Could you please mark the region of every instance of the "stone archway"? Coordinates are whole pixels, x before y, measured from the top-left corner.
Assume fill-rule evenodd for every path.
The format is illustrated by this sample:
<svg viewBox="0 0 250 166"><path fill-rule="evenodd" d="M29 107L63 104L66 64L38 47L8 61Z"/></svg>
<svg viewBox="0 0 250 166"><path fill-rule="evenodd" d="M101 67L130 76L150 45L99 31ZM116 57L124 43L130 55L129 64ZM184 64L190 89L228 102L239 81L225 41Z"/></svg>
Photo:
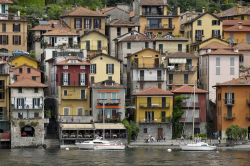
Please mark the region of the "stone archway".
<svg viewBox="0 0 250 166"><path fill-rule="evenodd" d="M26 125L25 126L21 128L21 137L34 137L35 135L35 130L32 126Z"/></svg>

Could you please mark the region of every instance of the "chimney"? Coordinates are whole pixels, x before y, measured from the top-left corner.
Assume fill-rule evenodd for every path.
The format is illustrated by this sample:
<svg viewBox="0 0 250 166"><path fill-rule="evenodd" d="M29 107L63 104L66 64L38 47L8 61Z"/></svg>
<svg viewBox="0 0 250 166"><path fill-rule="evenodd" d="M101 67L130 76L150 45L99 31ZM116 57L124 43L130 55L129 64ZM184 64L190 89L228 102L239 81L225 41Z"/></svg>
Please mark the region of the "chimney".
<svg viewBox="0 0 250 166"><path fill-rule="evenodd" d="M238 22L238 29L242 29L242 22Z"/></svg>
<svg viewBox="0 0 250 166"><path fill-rule="evenodd" d="M180 7L177 7L177 16L180 16Z"/></svg>
<svg viewBox="0 0 250 166"><path fill-rule="evenodd" d="M242 11L242 6L239 4L237 4L237 12L239 15Z"/></svg>
<svg viewBox="0 0 250 166"><path fill-rule="evenodd" d="M205 7L202 7L202 13L205 13Z"/></svg>
<svg viewBox="0 0 250 166"><path fill-rule="evenodd" d="M237 53L239 52L238 48L234 48L234 52Z"/></svg>

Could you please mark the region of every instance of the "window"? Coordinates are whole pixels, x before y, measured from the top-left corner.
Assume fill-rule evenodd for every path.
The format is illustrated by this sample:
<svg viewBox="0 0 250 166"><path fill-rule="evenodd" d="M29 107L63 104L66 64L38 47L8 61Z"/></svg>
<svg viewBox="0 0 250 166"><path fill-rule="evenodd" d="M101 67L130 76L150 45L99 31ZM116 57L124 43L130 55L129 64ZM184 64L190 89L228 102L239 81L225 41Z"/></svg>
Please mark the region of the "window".
<svg viewBox="0 0 250 166"><path fill-rule="evenodd" d="M101 27L101 19L94 19L94 28L96 29L100 29Z"/></svg>
<svg viewBox="0 0 250 166"><path fill-rule="evenodd" d="M146 135L147 131L147 128L144 128L143 130L143 134L144 132Z"/></svg>
<svg viewBox="0 0 250 166"><path fill-rule="evenodd" d="M169 74L169 84L173 84L173 74Z"/></svg>
<svg viewBox="0 0 250 166"><path fill-rule="evenodd" d="M204 31L202 30L195 30L195 38L197 41L201 41L204 34Z"/></svg>
<svg viewBox="0 0 250 166"><path fill-rule="evenodd" d="M67 91L68 92L67 90L62 91L64 92L64 96L67 96L68 95Z"/></svg>
<svg viewBox="0 0 250 166"><path fill-rule="evenodd" d="M0 80L0 90L4 90L5 85L5 81L4 80Z"/></svg>
<svg viewBox="0 0 250 166"><path fill-rule="evenodd" d="M114 74L114 64L106 64L106 74Z"/></svg>
<svg viewBox="0 0 250 166"><path fill-rule="evenodd" d="M6 13L6 5L5 4L1 4L1 11L2 13Z"/></svg>
<svg viewBox="0 0 250 166"><path fill-rule="evenodd" d="M68 67L69 66L65 65L64 64L63 69L68 69Z"/></svg>
<svg viewBox="0 0 250 166"><path fill-rule="evenodd" d="M128 28L128 32L131 32L132 30L132 28Z"/></svg>
<svg viewBox="0 0 250 166"><path fill-rule="evenodd" d="M18 23L14 23L13 26L13 32L20 32L20 24Z"/></svg>
<svg viewBox="0 0 250 166"><path fill-rule="evenodd" d="M34 93L38 93L38 88L34 88Z"/></svg>
<svg viewBox="0 0 250 166"><path fill-rule="evenodd" d="M22 93L22 88L18 88L18 93Z"/></svg>
<svg viewBox="0 0 250 166"><path fill-rule="evenodd" d="M31 69L29 68L27 68L27 73L30 73L31 71Z"/></svg>
<svg viewBox="0 0 250 166"><path fill-rule="evenodd" d="M145 48L149 48L149 43L147 42L145 42Z"/></svg>
<svg viewBox="0 0 250 166"><path fill-rule="evenodd" d="M145 114L145 118L146 122L153 122L154 120L154 112L152 111L146 111Z"/></svg>
<svg viewBox="0 0 250 166"><path fill-rule="evenodd" d="M216 25L220 25L220 21L218 20L212 20L212 26Z"/></svg>
<svg viewBox="0 0 250 166"><path fill-rule="evenodd" d="M147 106L150 107L151 107L152 103L151 102L151 97L147 97Z"/></svg>
<svg viewBox="0 0 250 166"><path fill-rule="evenodd" d="M82 27L82 19L80 18L75 18L75 29L81 29Z"/></svg>
<svg viewBox="0 0 250 166"><path fill-rule="evenodd" d="M230 93L232 92L228 93L225 93L225 104L234 104L234 93Z"/></svg>
<svg viewBox="0 0 250 166"><path fill-rule="evenodd" d="M69 114L70 109L68 107L64 107L63 111L64 109L64 115L68 116Z"/></svg>
<svg viewBox="0 0 250 166"><path fill-rule="evenodd" d="M81 68L79 69L85 69L85 66L83 65L79 67Z"/></svg>
<svg viewBox="0 0 250 166"><path fill-rule="evenodd" d="M83 116L83 108L78 108L77 111L77 115L79 116Z"/></svg>
<svg viewBox="0 0 250 166"><path fill-rule="evenodd" d="M80 73L79 76L79 85L81 86L85 86L86 84L85 76L86 78L85 73Z"/></svg>
<svg viewBox="0 0 250 166"><path fill-rule="evenodd" d="M90 50L90 41L88 39L86 42L86 50Z"/></svg>
<svg viewBox="0 0 250 166"><path fill-rule="evenodd" d="M96 74L96 64L91 64L90 67L90 73L92 74Z"/></svg>
<svg viewBox="0 0 250 166"><path fill-rule="evenodd" d="M162 97L162 108L166 108L166 97Z"/></svg>
<svg viewBox="0 0 250 166"><path fill-rule="evenodd" d="M32 76L32 80L36 81L36 76Z"/></svg>
<svg viewBox="0 0 250 166"><path fill-rule="evenodd" d="M202 20L197 20L197 26L201 26L202 24Z"/></svg>
<svg viewBox="0 0 250 166"><path fill-rule="evenodd" d="M86 94L85 89L81 89L81 99L86 99Z"/></svg>
<svg viewBox="0 0 250 166"><path fill-rule="evenodd" d="M40 105L40 98L33 98L33 108L41 108Z"/></svg>
<svg viewBox="0 0 250 166"><path fill-rule="evenodd" d="M5 99L5 93L4 92L0 92L0 99Z"/></svg>
<svg viewBox="0 0 250 166"><path fill-rule="evenodd" d="M212 30L212 37L218 37L216 38L220 37L220 30Z"/></svg>
<svg viewBox="0 0 250 166"><path fill-rule="evenodd" d="M91 76L91 84L94 84L95 83L95 79L94 76Z"/></svg>
<svg viewBox="0 0 250 166"><path fill-rule="evenodd" d="M162 54L163 50L163 44L159 44L159 50Z"/></svg>
<svg viewBox="0 0 250 166"><path fill-rule="evenodd" d="M70 74L68 73L61 73L63 74L62 85L70 85Z"/></svg>
<svg viewBox="0 0 250 166"><path fill-rule="evenodd" d="M86 18L84 20L84 29L91 29L91 21L93 20Z"/></svg>
<svg viewBox="0 0 250 166"><path fill-rule="evenodd" d="M103 41L99 40L97 42L97 50L102 50L102 42Z"/></svg>
<svg viewBox="0 0 250 166"><path fill-rule="evenodd" d="M182 52L182 44L178 44L178 51Z"/></svg>
<svg viewBox="0 0 250 166"><path fill-rule="evenodd" d="M8 35L0 35L0 44L3 45L8 45Z"/></svg>
<svg viewBox="0 0 250 166"><path fill-rule="evenodd" d="M13 45L21 45L21 36L19 35L13 35Z"/></svg>
<svg viewBox="0 0 250 166"><path fill-rule="evenodd" d="M37 112L35 112L34 115L35 118L39 118L39 113Z"/></svg>
<svg viewBox="0 0 250 166"><path fill-rule="evenodd" d="M127 49L131 49L131 42L127 42Z"/></svg>
<svg viewBox="0 0 250 166"><path fill-rule="evenodd" d="M235 60L234 57L230 57L230 75L234 75L235 74L234 65Z"/></svg>
<svg viewBox="0 0 250 166"><path fill-rule="evenodd" d="M0 120L4 120L4 112L2 107L0 107Z"/></svg>
<svg viewBox="0 0 250 166"><path fill-rule="evenodd" d="M220 58L218 57L216 57L216 75L220 75Z"/></svg>
<svg viewBox="0 0 250 166"><path fill-rule="evenodd" d="M184 74L184 84L188 84L188 74Z"/></svg>
<svg viewBox="0 0 250 166"><path fill-rule="evenodd" d="M22 73L22 68L19 68L19 73Z"/></svg>
<svg viewBox="0 0 250 166"><path fill-rule="evenodd" d="M6 32L6 23L2 23L2 32Z"/></svg>
<svg viewBox="0 0 250 166"><path fill-rule="evenodd" d="M24 98L17 98L17 108L19 109L23 109L24 107Z"/></svg>
<svg viewBox="0 0 250 166"><path fill-rule="evenodd" d="M121 34L121 28L119 27L117 27L117 36L120 36Z"/></svg>

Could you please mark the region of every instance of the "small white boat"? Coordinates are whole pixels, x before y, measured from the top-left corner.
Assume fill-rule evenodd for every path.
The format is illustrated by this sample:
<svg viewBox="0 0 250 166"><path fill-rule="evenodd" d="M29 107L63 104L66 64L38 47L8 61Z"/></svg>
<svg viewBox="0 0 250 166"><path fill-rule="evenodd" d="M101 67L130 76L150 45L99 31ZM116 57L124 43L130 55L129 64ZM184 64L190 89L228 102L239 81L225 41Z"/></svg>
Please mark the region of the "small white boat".
<svg viewBox="0 0 250 166"><path fill-rule="evenodd" d="M193 143L185 145L181 145L180 148L181 146L181 150L186 151L209 151L216 150L217 147L215 146L208 145L207 143L203 142L196 142L198 143Z"/></svg>
<svg viewBox="0 0 250 166"><path fill-rule="evenodd" d="M108 141L106 140L97 139L90 141L86 141L78 143L75 143L75 144L79 149L88 150L123 150L125 149L125 145L123 143L119 142Z"/></svg>

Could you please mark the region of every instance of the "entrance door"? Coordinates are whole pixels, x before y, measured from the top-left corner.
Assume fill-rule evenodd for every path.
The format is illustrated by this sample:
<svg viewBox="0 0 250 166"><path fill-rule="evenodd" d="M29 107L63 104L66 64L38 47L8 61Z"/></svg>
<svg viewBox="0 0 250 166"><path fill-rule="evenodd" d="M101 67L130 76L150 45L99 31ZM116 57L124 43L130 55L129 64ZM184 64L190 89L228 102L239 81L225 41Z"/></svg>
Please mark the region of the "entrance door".
<svg viewBox="0 0 250 166"><path fill-rule="evenodd" d="M73 46L73 38L69 38L69 42L68 40L69 44L68 42L69 46L70 47L72 48Z"/></svg>
<svg viewBox="0 0 250 166"><path fill-rule="evenodd" d="M159 140L163 139L163 128L158 128L158 138Z"/></svg>

